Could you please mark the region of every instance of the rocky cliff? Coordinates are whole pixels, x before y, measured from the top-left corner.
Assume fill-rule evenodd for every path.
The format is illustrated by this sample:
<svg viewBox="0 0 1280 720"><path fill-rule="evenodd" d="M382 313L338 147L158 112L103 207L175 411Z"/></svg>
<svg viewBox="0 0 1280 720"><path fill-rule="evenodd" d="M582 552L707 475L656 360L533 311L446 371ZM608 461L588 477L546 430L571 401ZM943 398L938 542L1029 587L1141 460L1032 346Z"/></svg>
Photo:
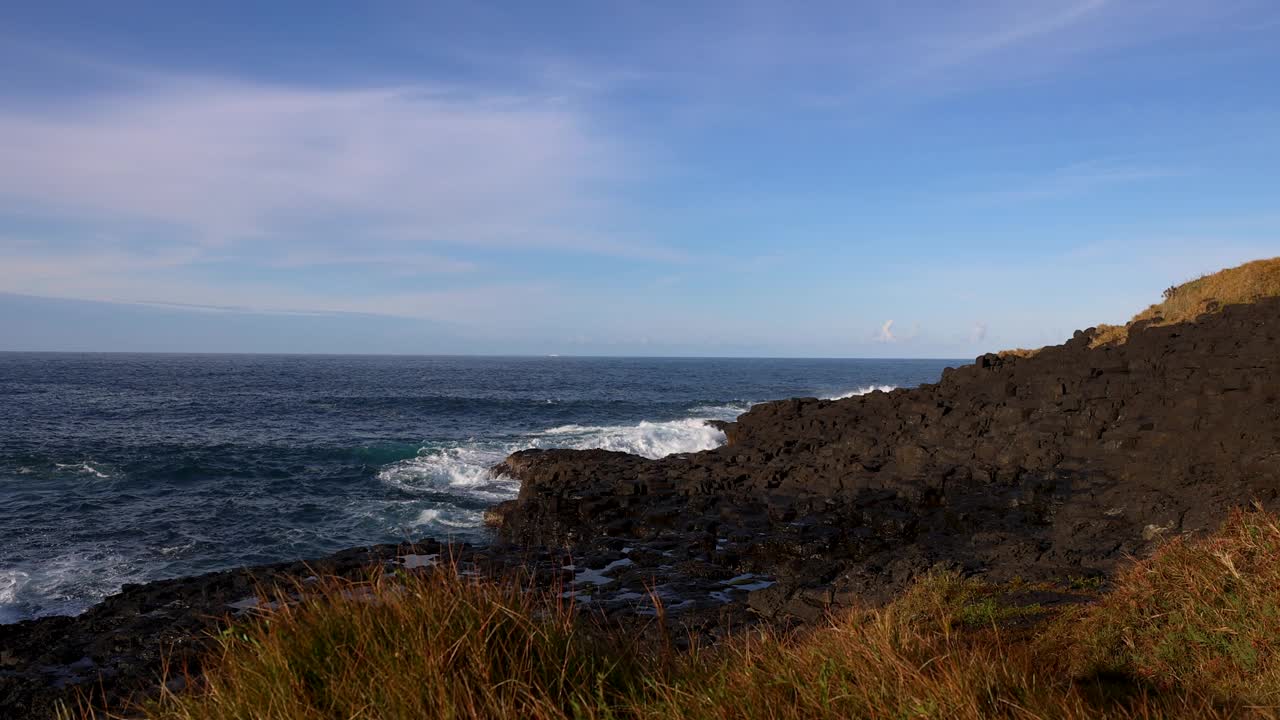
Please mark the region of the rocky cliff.
<svg viewBox="0 0 1280 720"><path fill-rule="evenodd" d="M885 599L920 572L939 563L1000 580L1015 578L1052 580L1105 574L1126 556L1140 554L1161 537L1213 528L1232 506L1254 503L1277 508L1280 491L1280 298L1232 306L1193 322L1155 327L1133 326L1124 344L1091 348L1094 330L1079 331L1070 342L1023 357L982 356L969 366L947 370L937 384L834 401L805 398L760 404L725 428L730 442L717 450L653 460L603 451L530 450L514 454L496 469L522 481L519 498L496 509L493 519L505 541L522 545L565 545L587 555L622 540L632 548L656 544L705 573L757 573L779 581L752 594L751 605L763 614L811 615L826 604L856 598ZM667 576L680 570L667 559L652 568Z"/></svg>

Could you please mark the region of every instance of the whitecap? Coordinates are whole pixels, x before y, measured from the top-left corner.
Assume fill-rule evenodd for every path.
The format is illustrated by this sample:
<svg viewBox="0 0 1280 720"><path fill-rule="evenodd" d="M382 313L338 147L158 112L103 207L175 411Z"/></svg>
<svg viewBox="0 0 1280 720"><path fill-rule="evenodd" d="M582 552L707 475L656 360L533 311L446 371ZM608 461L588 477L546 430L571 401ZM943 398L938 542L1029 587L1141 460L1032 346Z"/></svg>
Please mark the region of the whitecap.
<svg viewBox="0 0 1280 720"><path fill-rule="evenodd" d="M519 487L516 481L505 476L492 474L489 469L507 456L507 449L488 450L475 447L455 447L446 449L427 451L415 457L390 464L380 470L377 477L380 481L410 492L445 492L486 501L500 501L514 497ZM423 523L437 519L425 518Z"/></svg>
<svg viewBox="0 0 1280 720"><path fill-rule="evenodd" d="M895 385L873 385L865 386L842 394L823 398L831 400L839 400L868 394L875 391L888 392L897 389Z"/></svg>
<svg viewBox="0 0 1280 720"><path fill-rule="evenodd" d="M414 529L430 525L454 528L473 528L480 525L483 517L482 513L449 506L442 505L435 507L423 509L411 524Z"/></svg>
<svg viewBox="0 0 1280 720"><path fill-rule="evenodd" d="M30 577L28 573L17 570L0 571L0 625L15 622L25 618L18 598L24 587L28 584Z"/></svg>
<svg viewBox="0 0 1280 720"><path fill-rule="evenodd" d="M438 496L443 495L489 504L514 498L519 490L519 482L509 476L491 473L491 468L517 450L534 448L601 449L625 452L656 459L670 454L694 452L715 448L725 442L725 434L699 417L657 422L643 421L633 425L564 425L547 429L512 443L470 443L443 449L423 449L418 456L388 464L376 476L383 483L416 495ZM411 521L401 520L408 528L473 529L483 525L483 513L438 501L423 509Z"/></svg>
<svg viewBox="0 0 1280 720"><path fill-rule="evenodd" d="M55 463L56 467L61 470L73 470L77 473L91 475L100 479L106 479L111 476L96 468L88 462L82 463Z"/></svg>
<svg viewBox="0 0 1280 720"><path fill-rule="evenodd" d="M566 425L548 429L535 438L532 445L540 448L599 449L625 452L655 459L673 454L695 452L712 449L723 444L726 438L722 431L697 418L688 418L679 420L660 422L643 421L635 425L599 426Z"/></svg>
<svg viewBox="0 0 1280 720"><path fill-rule="evenodd" d="M163 556L167 556L184 553L186 551L194 547L195 542L189 542L187 543L170 546L162 546L158 548L158 552Z"/></svg>
<svg viewBox="0 0 1280 720"><path fill-rule="evenodd" d="M30 578L28 573L17 570L8 570L0 573L0 606L16 604L19 591L26 585Z"/></svg>
<svg viewBox="0 0 1280 720"><path fill-rule="evenodd" d="M119 590L123 584L145 580L137 564L119 555L92 551L69 553L35 565L0 572L0 623L15 622L26 618L57 614L75 614Z"/></svg>
<svg viewBox="0 0 1280 720"><path fill-rule="evenodd" d="M721 420L733 420L750 409L750 404L746 404L726 403L717 405L701 405L691 408L690 412L699 417L704 417Z"/></svg>

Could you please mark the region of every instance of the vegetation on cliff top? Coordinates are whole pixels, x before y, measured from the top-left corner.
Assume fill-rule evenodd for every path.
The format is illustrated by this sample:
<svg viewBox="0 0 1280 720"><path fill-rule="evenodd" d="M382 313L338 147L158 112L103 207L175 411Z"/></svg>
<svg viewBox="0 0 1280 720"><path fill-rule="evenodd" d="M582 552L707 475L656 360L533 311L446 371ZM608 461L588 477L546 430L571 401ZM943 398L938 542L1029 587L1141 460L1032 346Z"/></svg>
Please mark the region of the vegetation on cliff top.
<svg viewBox="0 0 1280 720"><path fill-rule="evenodd" d="M1151 306L1136 315L1125 326L1099 325L1092 344L1096 346L1126 341L1131 325L1144 321L1154 326L1193 321L1202 314L1215 312L1228 305L1254 302L1262 298L1280 295L1280 257L1254 261L1201 277L1165 290L1163 302Z"/></svg>
<svg viewBox="0 0 1280 720"><path fill-rule="evenodd" d="M1280 296L1280 257L1254 261L1206 275L1179 285L1169 287L1163 293L1164 299L1137 314L1125 325L1098 324L1091 342L1092 347L1124 343L1133 325L1141 322L1151 326L1160 326L1193 321L1202 315L1219 311L1227 305L1253 303L1263 298ZM1042 349L1015 348L998 351L1000 357L1032 357Z"/></svg>
<svg viewBox="0 0 1280 720"><path fill-rule="evenodd" d="M358 585L332 582L309 586L308 599L229 630L220 639L220 654L189 692L164 697L138 710L152 720L256 718L682 718L1164 718L1277 717L1280 706L1280 519L1270 513L1240 511L1210 538L1174 540L1116 577L1114 588L1089 602L1052 609L1031 602L1037 587L994 587L950 573L933 572L885 608L848 610L821 627L798 632L752 629L717 647L677 654L663 643L664 634L613 630L577 612L555 592L534 592L514 582L471 578L449 571L376 578Z"/></svg>

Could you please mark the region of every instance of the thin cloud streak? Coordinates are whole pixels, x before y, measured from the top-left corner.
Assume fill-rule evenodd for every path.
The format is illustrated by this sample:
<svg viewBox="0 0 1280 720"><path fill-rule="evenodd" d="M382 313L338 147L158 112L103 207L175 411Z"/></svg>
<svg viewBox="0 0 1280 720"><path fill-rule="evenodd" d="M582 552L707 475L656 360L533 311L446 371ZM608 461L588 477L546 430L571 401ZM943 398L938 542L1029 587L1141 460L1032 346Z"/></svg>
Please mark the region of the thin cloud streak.
<svg viewBox="0 0 1280 720"><path fill-rule="evenodd" d="M1121 185L1163 180L1188 175L1185 171L1166 167L1119 163L1102 160L1076 163L1036 174L998 180L1002 187L984 191L957 191L947 193L948 198L966 200L979 204L995 204L1076 196ZM980 184L981 180L969 179L969 186Z"/></svg>
<svg viewBox="0 0 1280 720"><path fill-rule="evenodd" d="M396 240L396 230L417 228L413 240L461 246L565 246L564 233L606 211L585 200L596 183L619 179L642 164L593 128L584 116L564 103L533 98L462 96L429 88L311 89L172 76L134 89L77 98L50 107L10 104L0 111L0 153L7 159L0 180L0 209L44 209L50 216L73 216L101 222L146 220L184 233L194 241L211 248L246 241L300 243L324 228L351 228L356 240ZM609 254L617 249L584 233L571 234L575 251Z"/></svg>

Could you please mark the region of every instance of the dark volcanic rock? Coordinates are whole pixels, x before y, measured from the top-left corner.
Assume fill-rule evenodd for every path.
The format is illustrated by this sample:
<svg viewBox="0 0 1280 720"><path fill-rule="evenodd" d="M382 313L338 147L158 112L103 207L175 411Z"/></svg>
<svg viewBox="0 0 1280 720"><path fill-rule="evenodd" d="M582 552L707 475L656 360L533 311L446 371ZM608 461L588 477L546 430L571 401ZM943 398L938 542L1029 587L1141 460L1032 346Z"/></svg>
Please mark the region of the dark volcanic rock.
<svg viewBox="0 0 1280 720"><path fill-rule="evenodd" d="M498 468L522 480L520 497L493 511L502 539L520 545L565 545L583 550L609 537L700 550L707 561L774 576L780 584L753 594L750 605L763 613L813 617L813 609L855 598L882 599L896 592L922 570L941 564L998 579L1049 579L1108 573L1121 558L1141 553L1161 537L1213 528L1230 508L1256 502L1275 509L1280 483L1280 298L1231 307L1188 324L1135 329L1123 345L1090 349L1091 330L1027 358L980 357L973 365L947 370L937 384L834 401L802 398L757 405L725 429L731 442L716 450L655 460L599 451L534 450L515 453Z"/></svg>

